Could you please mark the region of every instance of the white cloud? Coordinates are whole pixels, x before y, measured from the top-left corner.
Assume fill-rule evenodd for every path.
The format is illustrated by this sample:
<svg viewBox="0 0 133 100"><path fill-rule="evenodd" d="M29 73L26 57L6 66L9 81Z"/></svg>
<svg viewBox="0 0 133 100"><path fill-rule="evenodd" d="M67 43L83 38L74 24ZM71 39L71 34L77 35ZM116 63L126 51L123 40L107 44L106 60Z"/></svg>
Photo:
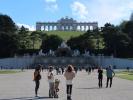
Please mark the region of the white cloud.
<svg viewBox="0 0 133 100"><path fill-rule="evenodd" d="M133 3L132 1L129 5L129 9L130 7L133 11Z"/></svg>
<svg viewBox="0 0 133 100"><path fill-rule="evenodd" d="M72 14L77 16L82 19L85 19L88 15L88 10L86 6L80 2L77 1L75 2L71 5L72 10Z"/></svg>
<svg viewBox="0 0 133 100"><path fill-rule="evenodd" d="M59 9L58 8L57 0L45 0L46 7L44 8L47 10L53 12Z"/></svg>
<svg viewBox="0 0 133 100"><path fill-rule="evenodd" d="M121 18L126 15L123 14L127 12L125 12L126 8L124 7L126 7L124 3L124 6L122 2L121 4L122 0L121 1L119 0L99 0L99 1L101 5L98 10L98 14L104 18L104 19L109 21L113 21L117 19Z"/></svg>
<svg viewBox="0 0 133 100"><path fill-rule="evenodd" d="M26 28L27 28L31 31L35 31L35 28L32 24L32 26L25 24L17 23L17 25L19 28L23 26Z"/></svg>
<svg viewBox="0 0 133 100"><path fill-rule="evenodd" d="M46 10L53 12L57 10L58 9L58 5L56 4L49 3L46 7Z"/></svg>
<svg viewBox="0 0 133 100"><path fill-rule="evenodd" d="M80 16L79 18L82 22L84 17L84 21L98 21L98 22L100 26L106 24L104 23L109 22L113 24L118 24L123 20L128 20L130 17L130 15L133 10L133 0L77 0L76 2L75 0L71 6L72 10L72 13L75 17Z"/></svg>
<svg viewBox="0 0 133 100"><path fill-rule="evenodd" d="M44 0L47 2L56 2L56 0Z"/></svg>

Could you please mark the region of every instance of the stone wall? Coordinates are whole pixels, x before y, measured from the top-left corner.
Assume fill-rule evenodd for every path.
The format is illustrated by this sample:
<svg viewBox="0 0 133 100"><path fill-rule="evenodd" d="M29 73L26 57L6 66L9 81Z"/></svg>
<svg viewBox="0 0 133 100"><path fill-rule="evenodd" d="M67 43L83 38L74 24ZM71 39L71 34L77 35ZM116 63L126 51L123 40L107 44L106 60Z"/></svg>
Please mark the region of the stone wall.
<svg viewBox="0 0 133 100"><path fill-rule="evenodd" d="M125 59L116 58L110 57L99 56L83 57L47 57L35 56L31 56L33 57L27 56L29 57L20 57L10 58L0 59L0 67L3 66L1 67L10 68L22 68L22 67L26 68L33 65L40 63L46 65L55 65L64 66L68 64L72 64L76 66L87 66L95 64L96 65L106 67L110 65L115 66L117 67L115 68L126 68L128 67L133 68L133 60Z"/></svg>

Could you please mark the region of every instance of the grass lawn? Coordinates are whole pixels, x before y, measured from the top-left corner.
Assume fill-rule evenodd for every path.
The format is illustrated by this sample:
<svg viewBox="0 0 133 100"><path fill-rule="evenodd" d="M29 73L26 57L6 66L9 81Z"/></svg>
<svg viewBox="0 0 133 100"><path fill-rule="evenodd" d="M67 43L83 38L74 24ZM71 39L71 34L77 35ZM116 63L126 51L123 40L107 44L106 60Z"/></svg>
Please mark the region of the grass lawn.
<svg viewBox="0 0 133 100"><path fill-rule="evenodd" d="M46 31L46 33L49 35L53 35L51 34L56 35L57 35L63 39L63 40L67 40L71 38L69 37L76 37L80 35L85 33L86 32L76 31ZM45 31L43 32L45 33Z"/></svg>
<svg viewBox="0 0 133 100"><path fill-rule="evenodd" d="M117 71L116 76L120 78L129 80L133 80L133 71L130 72L124 71L120 72L118 72Z"/></svg>
<svg viewBox="0 0 133 100"><path fill-rule="evenodd" d="M0 70L0 74L12 74L20 72L21 71L11 70Z"/></svg>
<svg viewBox="0 0 133 100"><path fill-rule="evenodd" d="M58 31L54 30L56 31L43 31L43 33L46 33L48 35L56 35L60 37L65 41L69 40L71 37L77 37L84 34L86 32L84 31ZM104 44L103 39L104 38L100 38L99 48L101 49L104 48L103 42ZM37 41L34 46L35 46L36 49L39 49L41 45L41 42L39 41ZM94 41L94 45L97 45L97 39L94 38L93 41Z"/></svg>

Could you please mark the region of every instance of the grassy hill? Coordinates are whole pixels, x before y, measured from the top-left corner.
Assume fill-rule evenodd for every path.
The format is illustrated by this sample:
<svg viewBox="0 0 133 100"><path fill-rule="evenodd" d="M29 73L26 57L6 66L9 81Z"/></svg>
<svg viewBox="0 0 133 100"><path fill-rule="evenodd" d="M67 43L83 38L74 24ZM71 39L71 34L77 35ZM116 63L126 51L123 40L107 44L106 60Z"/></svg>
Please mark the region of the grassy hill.
<svg viewBox="0 0 133 100"><path fill-rule="evenodd" d="M43 32L48 34L49 35L53 35L51 34L57 35L63 39L63 40L67 40L71 38L71 37L75 37L80 35L86 32L76 31L45 31Z"/></svg>
<svg viewBox="0 0 133 100"><path fill-rule="evenodd" d="M80 35L86 33L82 31L42 31L48 35L57 35L63 39L64 40L68 40L72 37L76 37ZM101 37L100 41L101 41L99 45L100 50L101 49L104 48L103 44L103 40ZM37 48L40 48L41 43L39 40L37 43L36 41L35 48L39 49ZM95 45L97 45L97 39L93 39Z"/></svg>

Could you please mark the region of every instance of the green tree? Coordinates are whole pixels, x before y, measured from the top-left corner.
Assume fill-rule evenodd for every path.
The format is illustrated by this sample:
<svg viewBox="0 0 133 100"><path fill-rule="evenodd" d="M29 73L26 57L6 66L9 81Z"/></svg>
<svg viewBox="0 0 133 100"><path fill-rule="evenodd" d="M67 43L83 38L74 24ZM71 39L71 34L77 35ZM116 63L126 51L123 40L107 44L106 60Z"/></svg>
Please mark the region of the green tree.
<svg viewBox="0 0 133 100"><path fill-rule="evenodd" d="M0 14L0 48L1 46L0 53L0 57L6 57L13 56L16 52L18 49L18 44L19 46L18 42L18 38L17 33L16 35L17 29L15 23L13 21L9 16Z"/></svg>
<svg viewBox="0 0 133 100"><path fill-rule="evenodd" d="M19 40L19 49L30 49L31 47L31 41L30 37L29 32L23 25L19 30L18 34Z"/></svg>
<svg viewBox="0 0 133 100"><path fill-rule="evenodd" d="M14 34L15 33L17 29L15 24L11 18L7 15L0 14L0 33L4 32L6 34Z"/></svg>
<svg viewBox="0 0 133 100"><path fill-rule="evenodd" d="M122 30L125 34L126 32L133 40L133 21L127 21L124 26Z"/></svg>
<svg viewBox="0 0 133 100"><path fill-rule="evenodd" d="M118 26L120 30L124 32L125 28L126 25L128 21L122 21L119 26Z"/></svg>
<svg viewBox="0 0 133 100"><path fill-rule="evenodd" d="M124 51L128 50L126 49L128 46L130 42L130 39L128 35L122 32L116 27L113 25L107 23L103 28L103 30L102 30L105 43L105 48L110 54L114 54L114 56L118 56L122 55L123 51Z"/></svg>
<svg viewBox="0 0 133 100"><path fill-rule="evenodd" d="M94 49L95 47L93 39L93 35L92 32L91 34L89 30L88 32L84 34L77 37L73 37L68 40L67 43L71 48L71 49L75 50L73 49L77 49L81 51L79 52L83 52L82 53L86 50Z"/></svg>
<svg viewBox="0 0 133 100"><path fill-rule="evenodd" d="M0 53L0 57L7 57L14 56L14 55L17 51L18 50L18 46L19 44L17 35L13 34L15 35L4 34L6 33L1 33L0 36L0 48L1 46Z"/></svg>
<svg viewBox="0 0 133 100"><path fill-rule="evenodd" d="M35 49L35 46L36 42L42 40L40 39L41 35L39 32L35 31L31 33L30 36L30 37L32 41L33 49Z"/></svg>
<svg viewBox="0 0 133 100"><path fill-rule="evenodd" d="M133 52L133 22L132 17L133 17L132 15L130 21L126 21L126 22L121 29L121 23L120 26L121 30L125 33L128 34L128 35L131 39L130 43L128 47L129 56L131 57L132 54L133 56L132 50Z"/></svg>
<svg viewBox="0 0 133 100"><path fill-rule="evenodd" d="M63 39L56 35L49 35L51 36L46 35L43 39L42 42L41 49L43 49L43 51L47 52L51 49L52 50L56 50L63 40Z"/></svg>

